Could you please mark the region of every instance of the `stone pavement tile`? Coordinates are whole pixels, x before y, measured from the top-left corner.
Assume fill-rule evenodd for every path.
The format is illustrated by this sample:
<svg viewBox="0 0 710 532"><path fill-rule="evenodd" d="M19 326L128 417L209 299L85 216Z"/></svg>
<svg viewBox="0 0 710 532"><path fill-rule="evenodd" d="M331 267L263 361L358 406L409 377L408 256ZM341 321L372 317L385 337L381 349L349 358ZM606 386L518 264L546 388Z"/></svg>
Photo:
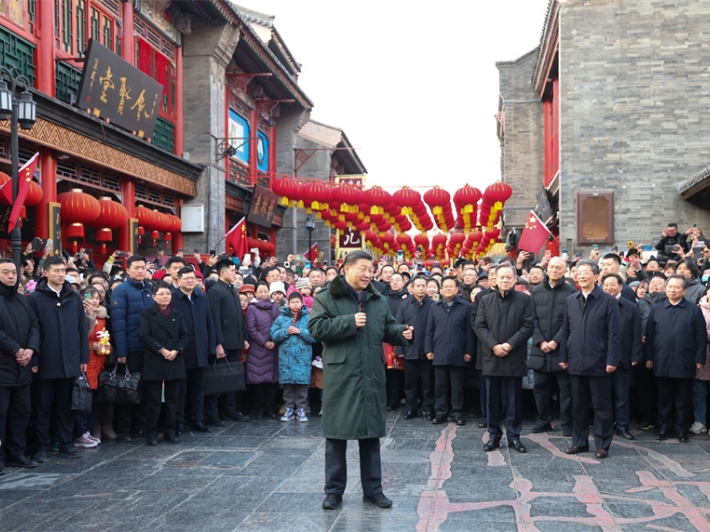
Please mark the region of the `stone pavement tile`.
<svg viewBox="0 0 710 532"><path fill-rule="evenodd" d="M525 466L516 466L515 469L516 478L528 479L533 483L532 492L554 492L571 493L576 481L574 477L584 473L580 471L576 471L572 463L569 464L573 467L551 466L546 468Z"/></svg>
<svg viewBox="0 0 710 532"><path fill-rule="evenodd" d="M267 453L262 453L239 469L233 469L225 470L224 475L249 476L257 476L262 475L270 477L274 477L287 478L299 469L302 463L289 459L288 455L275 455Z"/></svg>
<svg viewBox="0 0 710 532"><path fill-rule="evenodd" d="M258 436L228 435L220 434L220 435L198 441L190 441L190 448L195 449L218 449L243 450L256 451L264 442L264 437Z"/></svg>
<svg viewBox="0 0 710 532"><path fill-rule="evenodd" d="M20 503L24 500L37 494L39 490L21 489L3 489L0 484L0 511L16 503ZM0 529L2 529L2 525L0 521Z"/></svg>
<svg viewBox="0 0 710 532"><path fill-rule="evenodd" d="M261 445L259 449L263 451L276 452L281 450L294 451L292 450L307 451L314 451L325 445L325 440L320 436L310 436L296 437L280 433L275 436Z"/></svg>
<svg viewBox="0 0 710 532"><path fill-rule="evenodd" d="M262 503L255 509L255 512L264 513L285 513L294 514L308 514L313 513L322 514L324 511L321 506L324 495L311 493L284 493L276 492L264 498Z"/></svg>
<svg viewBox="0 0 710 532"><path fill-rule="evenodd" d="M98 496L119 490L128 489L131 484L153 473L159 465L153 461L148 461L144 464L132 464L127 467L127 463L122 461L112 461L101 465L82 475L76 476L52 489L50 493L69 495Z"/></svg>
<svg viewBox="0 0 710 532"><path fill-rule="evenodd" d="M128 485L124 489L147 491L157 491L159 492L169 490L193 492L202 488L214 480L218 476L215 474L209 474L203 469L183 471L172 468L163 468Z"/></svg>
<svg viewBox="0 0 710 532"><path fill-rule="evenodd" d="M342 512L345 515L379 516L384 513L388 518L401 518L416 517L419 503L420 497L415 497L399 496L392 498L394 504L389 508L383 509L363 500L361 490L351 496L343 507Z"/></svg>
<svg viewBox="0 0 710 532"><path fill-rule="evenodd" d="M478 520L461 520L449 519L440 525L438 529L441 532L473 532L477 531L496 532L516 532L519 530L518 525L514 522L482 522Z"/></svg>
<svg viewBox="0 0 710 532"><path fill-rule="evenodd" d="M298 509L292 509L290 515L285 512L272 513L256 512L250 515L234 529L235 531L270 532L324 532L330 529L339 516L339 512L333 511L325 511L321 509L319 513L308 513L304 514L300 513Z"/></svg>
<svg viewBox="0 0 710 532"><path fill-rule="evenodd" d="M438 435L432 435L432 437L426 438L407 438L403 437L387 438L388 442L383 446L382 450L398 451L405 452L417 451L428 454L435 450L436 442Z"/></svg>
<svg viewBox="0 0 710 532"><path fill-rule="evenodd" d="M425 463L419 464L395 463L382 461L382 472L383 478L394 478L398 480L426 481L429 477L431 473L431 466ZM356 466L357 462L355 462L354 466Z"/></svg>
<svg viewBox="0 0 710 532"><path fill-rule="evenodd" d="M640 488L641 484L635 474L628 472L620 472L617 479L598 482L594 482L598 492L604 496L610 496L620 500L624 500L628 499L635 500L642 499L640 500L656 501L668 504L670 502L659 488L653 488L638 492L631 492L627 491L631 489Z"/></svg>
<svg viewBox="0 0 710 532"><path fill-rule="evenodd" d="M580 523L550 522L540 521L536 521L535 525L540 532L603 532L604 529L594 524Z"/></svg>
<svg viewBox="0 0 710 532"><path fill-rule="evenodd" d="M571 497L538 497L531 501L531 506L530 513L531 517L542 516L568 517L577 518L590 518L594 516L588 512L585 504L577 501Z"/></svg>
<svg viewBox="0 0 710 532"><path fill-rule="evenodd" d="M710 528L707 517L699 519L694 523L685 515L681 513L677 513L669 517L662 518L649 522L646 526L642 523L622 524L619 528L625 532L635 532L646 531L651 532L666 531L701 532L706 531Z"/></svg>
<svg viewBox="0 0 710 532"><path fill-rule="evenodd" d="M12 470L0 480L0 500L10 493L16 491L30 490L36 492L58 485L73 479L76 475L71 474L51 473L45 473L37 468L30 471L18 468Z"/></svg>
<svg viewBox="0 0 710 532"><path fill-rule="evenodd" d="M496 506L486 507L474 510L455 512L457 511L449 511L447 516L447 521L481 522L485 522L485 526L478 526L482 530L487 530L491 523L509 523L514 524L516 521L516 515L514 509L509 505L500 505Z"/></svg>
<svg viewBox="0 0 710 532"><path fill-rule="evenodd" d="M432 452L408 450L409 451L396 450L386 447L381 450L381 457L382 463L390 463L409 464L413 467L423 464L430 465L430 453Z"/></svg>
<svg viewBox="0 0 710 532"><path fill-rule="evenodd" d="M418 497L429 490L426 479L422 481L403 481L399 479L383 478L382 486L384 494L394 500L399 497L403 496L410 497Z"/></svg>
<svg viewBox="0 0 710 532"><path fill-rule="evenodd" d="M710 493L706 494L702 493L698 485L682 484L676 484L676 488L680 495L687 499L691 504L701 508L710 508ZM697 479L693 478L694 479L688 479L694 482ZM704 491L708 492L707 486Z"/></svg>
<svg viewBox="0 0 710 532"><path fill-rule="evenodd" d="M330 528L328 532L362 532L369 531L404 532L411 532L416 529L419 519L418 517L409 517L405 518L393 517L387 509L379 509L379 512L375 512L367 515L353 513L349 514L341 513Z"/></svg>
<svg viewBox="0 0 710 532"><path fill-rule="evenodd" d="M236 505L225 507L219 507L206 501L196 502L190 498L174 508L169 512L163 514L151 521L149 525L142 528L140 532L171 532L194 531L225 532L236 530L241 530L240 525L250 514Z"/></svg>
<svg viewBox="0 0 710 532"><path fill-rule="evenodd" d="M263 438L267 438L274 435L284 428L282 424L277 420L263 420L254 420L244 423L235 423L228 425L222 429L211 428L210 435L245 436L258 436Z"/></svg>
<svg viewBox="0 0 710 532"><path fill-rule="evenodd" d="M653 507L649 504L642 502L625 501L614 499L607 499L605 503L611 513L614 517L627 519L648 517L652 517L654 514Z"/></svg>
<svg viewBox="0 0 710 532"><path fill-rule="evenodd" d="M76 515L86 512L88 508L96 503L96 499L92 497L64 496L49 496L45 491L25 500L20 504L16 504L0 511L0 529L4 532L19 531L24 532L35 531L45 531L55 527L62 530L62 523Z"/></svg>

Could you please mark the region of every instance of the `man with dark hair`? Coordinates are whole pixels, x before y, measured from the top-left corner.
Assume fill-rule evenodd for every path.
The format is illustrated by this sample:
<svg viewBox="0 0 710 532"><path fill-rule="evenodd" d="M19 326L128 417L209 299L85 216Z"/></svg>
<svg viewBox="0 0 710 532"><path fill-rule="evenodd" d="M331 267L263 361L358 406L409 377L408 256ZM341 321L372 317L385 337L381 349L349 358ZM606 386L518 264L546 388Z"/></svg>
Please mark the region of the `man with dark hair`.
<svg viewBox="0 0 710 532"><path fill-rule="evenodd" d="M678 233L678 227L676 223L669 223L663 232L661 237L654 248L658 251L658 261L664 266L668 260L680 261L682 256L677 252L681 251L686 253L690 251L690 243L687 242L687 235Z"/></svg>
<svg viewBox="0 0 710 532"><path fill-rule="evenodd" d="M33 373L37 367L33 363L40 346L40 329L38 320L27 298L17 292L19 281L15 264L11 259L3 258L0 262L0 357L0 476L6 472L4 462L10 466L26 468L36 467L37 463L25 456L25 434L31 415L31 402L30 387Z"/></svg>
<svg viewBox="0 0 710 532"><path fill-rule="evenodd" d="M208 298L201 290L196 290L197 280L195 271L187 265L178 271L179 290L173 292L171 306L182 314L190 338L182 351L186 378L181 380L178 393L176 420L176 436L182 435L185 423L189 421L194 430L204 431L204 387L205 373L208 366L208 355L215 355L215 327ZM208 418L207 425L223 426L219 419Z"/></svg>
<svg viewBox="0 0 710 532"><path fill-rule="evenodd" d="M487 399L487 413L489 440L484 446L485 451L490 452L499 447L502 436L500 421L503 410L502 392L505 388L507 397L506 434L509 448L524 454L527 448L520 442L520 434L522 427L522 377L527 376L527 341L533 336L535 317L533 301L529 296L515 290L516 271L514 266L506 263L499 265L496 271L496 288L494 292L483 297L480 302L475 321L475 332L481 343L481 364L486 383Z"/></svg>
<svg viewBox="0 0 710 532"><path fill-rule="evenodd" d="M602 258L600 270L602 278L608 275L619 275L621 260L617 254L609 253ZM621 296L631 302L636 303L636 294L630 287L623 283L622 282L621 292Z"/></svg>
<svg viewBox="0 0 710 532"><path fill-rule="evenodd" d="M308 279L314 291L316 287L324 286L325 281L325 273L320 269L315 267L310 270L308 274Z"/></svg>
<svg viewBox="0 0 710 532"><path fill-rule="evenodd" d="M140 324L142 312L153 305L153 297L151 285L146 279L147 263L145 257L134 255L127 259L127 280L112 291L111 298L111 319L115 352L118 358L118 374L124 374L126 364L130 372L142 372L145 346L140 342ZM121 442L132 442L131 429L139 434L145 430L145 419L141 405L117 405L114 408L115 431L119 434L117 440Z"/></svg>
<svg viewBox="0 0 710 532"><path fill-rule="evenodd" d="M164 279L165 281L169 281L171 285L174 293L179 290L179 277L178 272L183 268L187 266L186 262L182 256L177 255L172 257L168 260L166 264L166 268L169 278L170 279Z"/></svg>
<svg viewBox="0 0 710 532"><path fill-rule="evenodd" d="M560 345L560 368L568 371L571 380L573 411L573 436L572 445L564 451L569 455L589 451L589 418L588 405L591 399L595 414L594 437L596 448L595 456L600 459L607 458L614 432L612 405L612 382L611 375L619 365L620 331L619 307L614 298L605 293L596 283L599 272L598 264L590 260L580 260L577 265L577 281L581 289L567 298Z"/></svg>
<svg viewBox="0 0 710 532"><path fill-rule="evenodd" d="M458 296L458 284L455 277L444 277L441 286L441 299L431 307L427 323L425 341L425 350L427 359L432 360L435 374L435 405L436 413L431 423L436 424L446 423L449 413L456 425L465 425L463 410L464 402L465 362L470 362L475 354L475 341L473 331L469 325L471 310L471 303Z"/></svg>
<svg viewBox="0 0 710 532"><path fill-rule="evenodd" d="M456 277L459 283L459 284L464 283L464 273L466 269L471 267L475 268L475 264L470 260L461 258L456 261L454 266L456 273Z"/></svg>
<svg viewBox="0 0 710 532"><path fill-rule="evenodd" d="M667 279L666 288L667 300L654 306L651 311L646 325L645 358L647 368L652 369L656 378L658 390L658 405L660 429L657 439L662 440L669 438L675 428L679 442L689 442L688 431L693 420L692 403L692 391L696 370L702 369L706 358L707 331L702 311L684 298L686 287L686 281L681 275L672 275Z"/></svg>
<svg viewBox="0 0 710 532"><path fill-rule="evenodd" d="M82 300L65 279L66 266L63 257L53 256L46 259L43 265L44 277L39 281L35 290L29 297L29 302L38 320L40 331L40 342L38 356L32 363L38 367L33 385L33 406L32 417L36 441L34 461L41 463L46 461L46 454L49 447L49 436L50 420L54 414L59 445L59 455L69 458L80 458L73 441L72 389L74 381L87 366L89 361L89 354L87 321Z"/></svg>
<svg viewBox="0 0 710 532"><path fill-rule="evenodd" d="M530 267L528 274L527 279L530 285L535 286L542 284L545 278L545 270L541 264L535 264Z"/></svg>
<svg viewBox="0 0 710 532"><path fill-rule="evenodd" d="M413 334L412 326L397 324L384 298L371 285L374 271L372 256L364 251L353 251L345 257L342 276L337 276L326 289L316 295L308 327L314 340L323 342L323 434L326 439L325 454L325 499L322 505L324 509L335 509L340 506L347 482L346 456L347 440L357 439L360 447L360 465L363 499L382 508L390 507L393 502L383 494L379 438L386 435L386 394L382 342L398 345L409 345Z"/></svg>
<svg viewBox="0 0 710 532"><path fill-rule="evenodd" d="M404 373L401 368L386 368L387 405L388 411L399 407L402 397L404 377ZM390 289L387 294L387 303L393 316L397 316L399 309L402 304L408 297L408 292L405 286L405 281L403 275L398 272L394 272L390 278ZM385 355L394 354L395 348L389 344L384 344Z"/></svg>
<svg viewBox="0 0 710 532"><path fill-rule="evenodd" d="M225 259L218 262L215 267L220 278L207 293L215 328L216 342L216 358L226 358L229 364L234 367L243 365L245 359L242 353L242 349L249 349L249 344L245 321L238 294L233 288L236 275L236 267L232 261ZM241 413L240 408L243 397L243 392L231 392L222 394L222 398L226 419L238 421L249 421L249 416ZM219 426L219 412L218 397L213 395L205 398L208 420L212 425Z"/></svg>
<svg viewBox="0 0 710 532"><path fill-rule="evenodd" d="M263 268L260 276L260 280L266 282L270 287L271 283L279 281L281 277L279 270L276 266L271 267Z"/></svg>
<svg viewBox="0 0 710 532"><path fill-rule="evenodd" d="M473 264L472 264L465 267L463 274L463 278L459 286L459 294L465 301L470 301L470 295L472 290L476 284L479 278L478 273Z"/></svg>
<svg viewBox="0 0 710 532"><path fill-rule="evenodd" d="M567 298L576 292L575 288L564 282L566 269L566 262L561 257L554 257L548 262L547 277L541 284L533 288L531 295L534 305L536 321L528 367L534 371L534 396L539 415L538 420L530 432L537 433L551 431L552 411L551 405L556 383L559 389L558 397L560 410L560 422L563 434L567 437L572 435L572 400L570 376L559 367L559 351Z"/></svg>
<svg viewBox="0 0 710 532"><path fill-rule="evenodd" d="M605 293L609 294L617 300L619 307L621 337L620 342L620 355L618 369L612 373L612 382L614 401L614 423L616 430L616 434L628 440L636 439L629 431L629 394L631 379L631 368L643 361L641 319L638 307L634 302L630 302L621 296L623 281L619 275L611 273L602 278L602 287Z"/></svg>

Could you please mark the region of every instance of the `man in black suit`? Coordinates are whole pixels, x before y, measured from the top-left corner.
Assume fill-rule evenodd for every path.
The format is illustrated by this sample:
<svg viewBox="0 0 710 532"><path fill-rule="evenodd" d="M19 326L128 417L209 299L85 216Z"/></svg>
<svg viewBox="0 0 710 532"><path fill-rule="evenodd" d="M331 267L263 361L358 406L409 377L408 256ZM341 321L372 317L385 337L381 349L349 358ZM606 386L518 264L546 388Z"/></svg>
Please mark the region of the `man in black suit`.
<svg viewBox="0 0 710 532"><path fill-rule="evenodd" d="M207 292L215 327L216 339L216 358L222 358L226 357L231 367L243 363L242 349L248 349L247 333L244 316L238 295L233 288L236 277L236 266L231 260L221 260L214 267L219 276L219 280ZM240 391L222 394L224 401L225 417L230 420L241 421L248 421L249 417L241 413L238 408L238 393L240 402L243 395ZM211 396L206 399L208 419L215 420L219 419L218 401L216 396Z"/></svg>
<svg viewBox="0 0 710 532"><path fill-rule="evenodd" d="M589 425L588 406L590 397L595 414L594 431L596 458L607 458L614 431L613 419L612 382L611 375L619 365L620 338L619 307L614 298L605 293L596 283L599 273L598 265L590 260L581 260L577 266L577 280L581 290L567 298L561 338L559 367L568 371L571 381L573 409L573 444L564 451L569 455L589 451Z"/></svg>
<svg viewBox="0 0 710 532"><path fill-rule="evenodd" d="M617 254L611 253L607 253L603 258L601 262L600 272L603 279L606 275L614 274L619 275L621 260ZM630 287L623 283L620 292L621 296L631 302L636 303L636 296L634 291Z"/></svg>
<svg viewBox="0 0 710 532"><path fill-rule="evenodd" d="M177 274L179 290L174 291L171 306L181 313L189 334L189 340L182 351L186 378L181 380L178 396L176 419L176 432L179 437L184 429L184 425L187 420L194 430L205 432L204 413L204 388L205 374L208 363L208 355L214 355L216 344L214 323L208 298L199 290L195 290L197 279L195 272L191 267L187 266L180 269ZM224 426L219 419L208 418L207 425Z"/></svg>

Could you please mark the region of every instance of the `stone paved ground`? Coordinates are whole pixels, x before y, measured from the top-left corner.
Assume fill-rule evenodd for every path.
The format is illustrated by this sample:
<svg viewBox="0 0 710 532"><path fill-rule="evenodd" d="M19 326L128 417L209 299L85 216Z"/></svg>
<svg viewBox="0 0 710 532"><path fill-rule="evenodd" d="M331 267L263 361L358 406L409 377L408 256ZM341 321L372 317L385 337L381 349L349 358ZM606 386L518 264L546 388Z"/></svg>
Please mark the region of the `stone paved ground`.
<svg viewBox="0 0 710 532"><path fill-rule="evenodd" d="M506 447L487 455L482 449L486 433L471 423L463 427L434 426L420 418L404 422L401 412L388 414L388 437L383 440L384 492L395 501L392 509L382 510L363 504L358 479L356 444L349 450L350 480L342 511L326 512L319 508L323 497L323 441L317 416L306 424L262 420L236 424L205 434L186 434L181 445L160 444L150 449L143 441L130 444L105 443L97 449L82 450L82 460L53 458L33 471L14 470L0 479L0 531L92 531L115 530L160 532L164 530L313 531L555 531L710 531L710 437L694 436L688 444L655 441L655 433L643 434L634 442L614 440L608 460L598 461L590 454L571 457L561 452L570 442L558 433L523 437L529 454L510 453ZM526 423L524 435L532 424Z"/></svg>

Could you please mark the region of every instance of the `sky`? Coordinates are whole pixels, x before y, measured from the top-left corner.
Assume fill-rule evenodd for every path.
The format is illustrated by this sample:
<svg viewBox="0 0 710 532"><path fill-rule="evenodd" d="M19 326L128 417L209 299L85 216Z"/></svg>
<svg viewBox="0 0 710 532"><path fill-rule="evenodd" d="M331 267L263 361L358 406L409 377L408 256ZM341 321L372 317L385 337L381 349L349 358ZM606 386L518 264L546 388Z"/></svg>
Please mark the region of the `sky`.
<svg viewBox="0 0 710 532"><path fill-rule="evenodd" d="M549 0L232 0L237 4L275 17L275 25L294 57L302 66L299 84L314 104L311 118L344 130L368 171L367 186L381 185L391 192L405 185L430 188L438 184L452 193L466 183L482 189L500 178L500 151L494 115L498 110L498 72L495 62L514 60L538 46Z"/></svg>

